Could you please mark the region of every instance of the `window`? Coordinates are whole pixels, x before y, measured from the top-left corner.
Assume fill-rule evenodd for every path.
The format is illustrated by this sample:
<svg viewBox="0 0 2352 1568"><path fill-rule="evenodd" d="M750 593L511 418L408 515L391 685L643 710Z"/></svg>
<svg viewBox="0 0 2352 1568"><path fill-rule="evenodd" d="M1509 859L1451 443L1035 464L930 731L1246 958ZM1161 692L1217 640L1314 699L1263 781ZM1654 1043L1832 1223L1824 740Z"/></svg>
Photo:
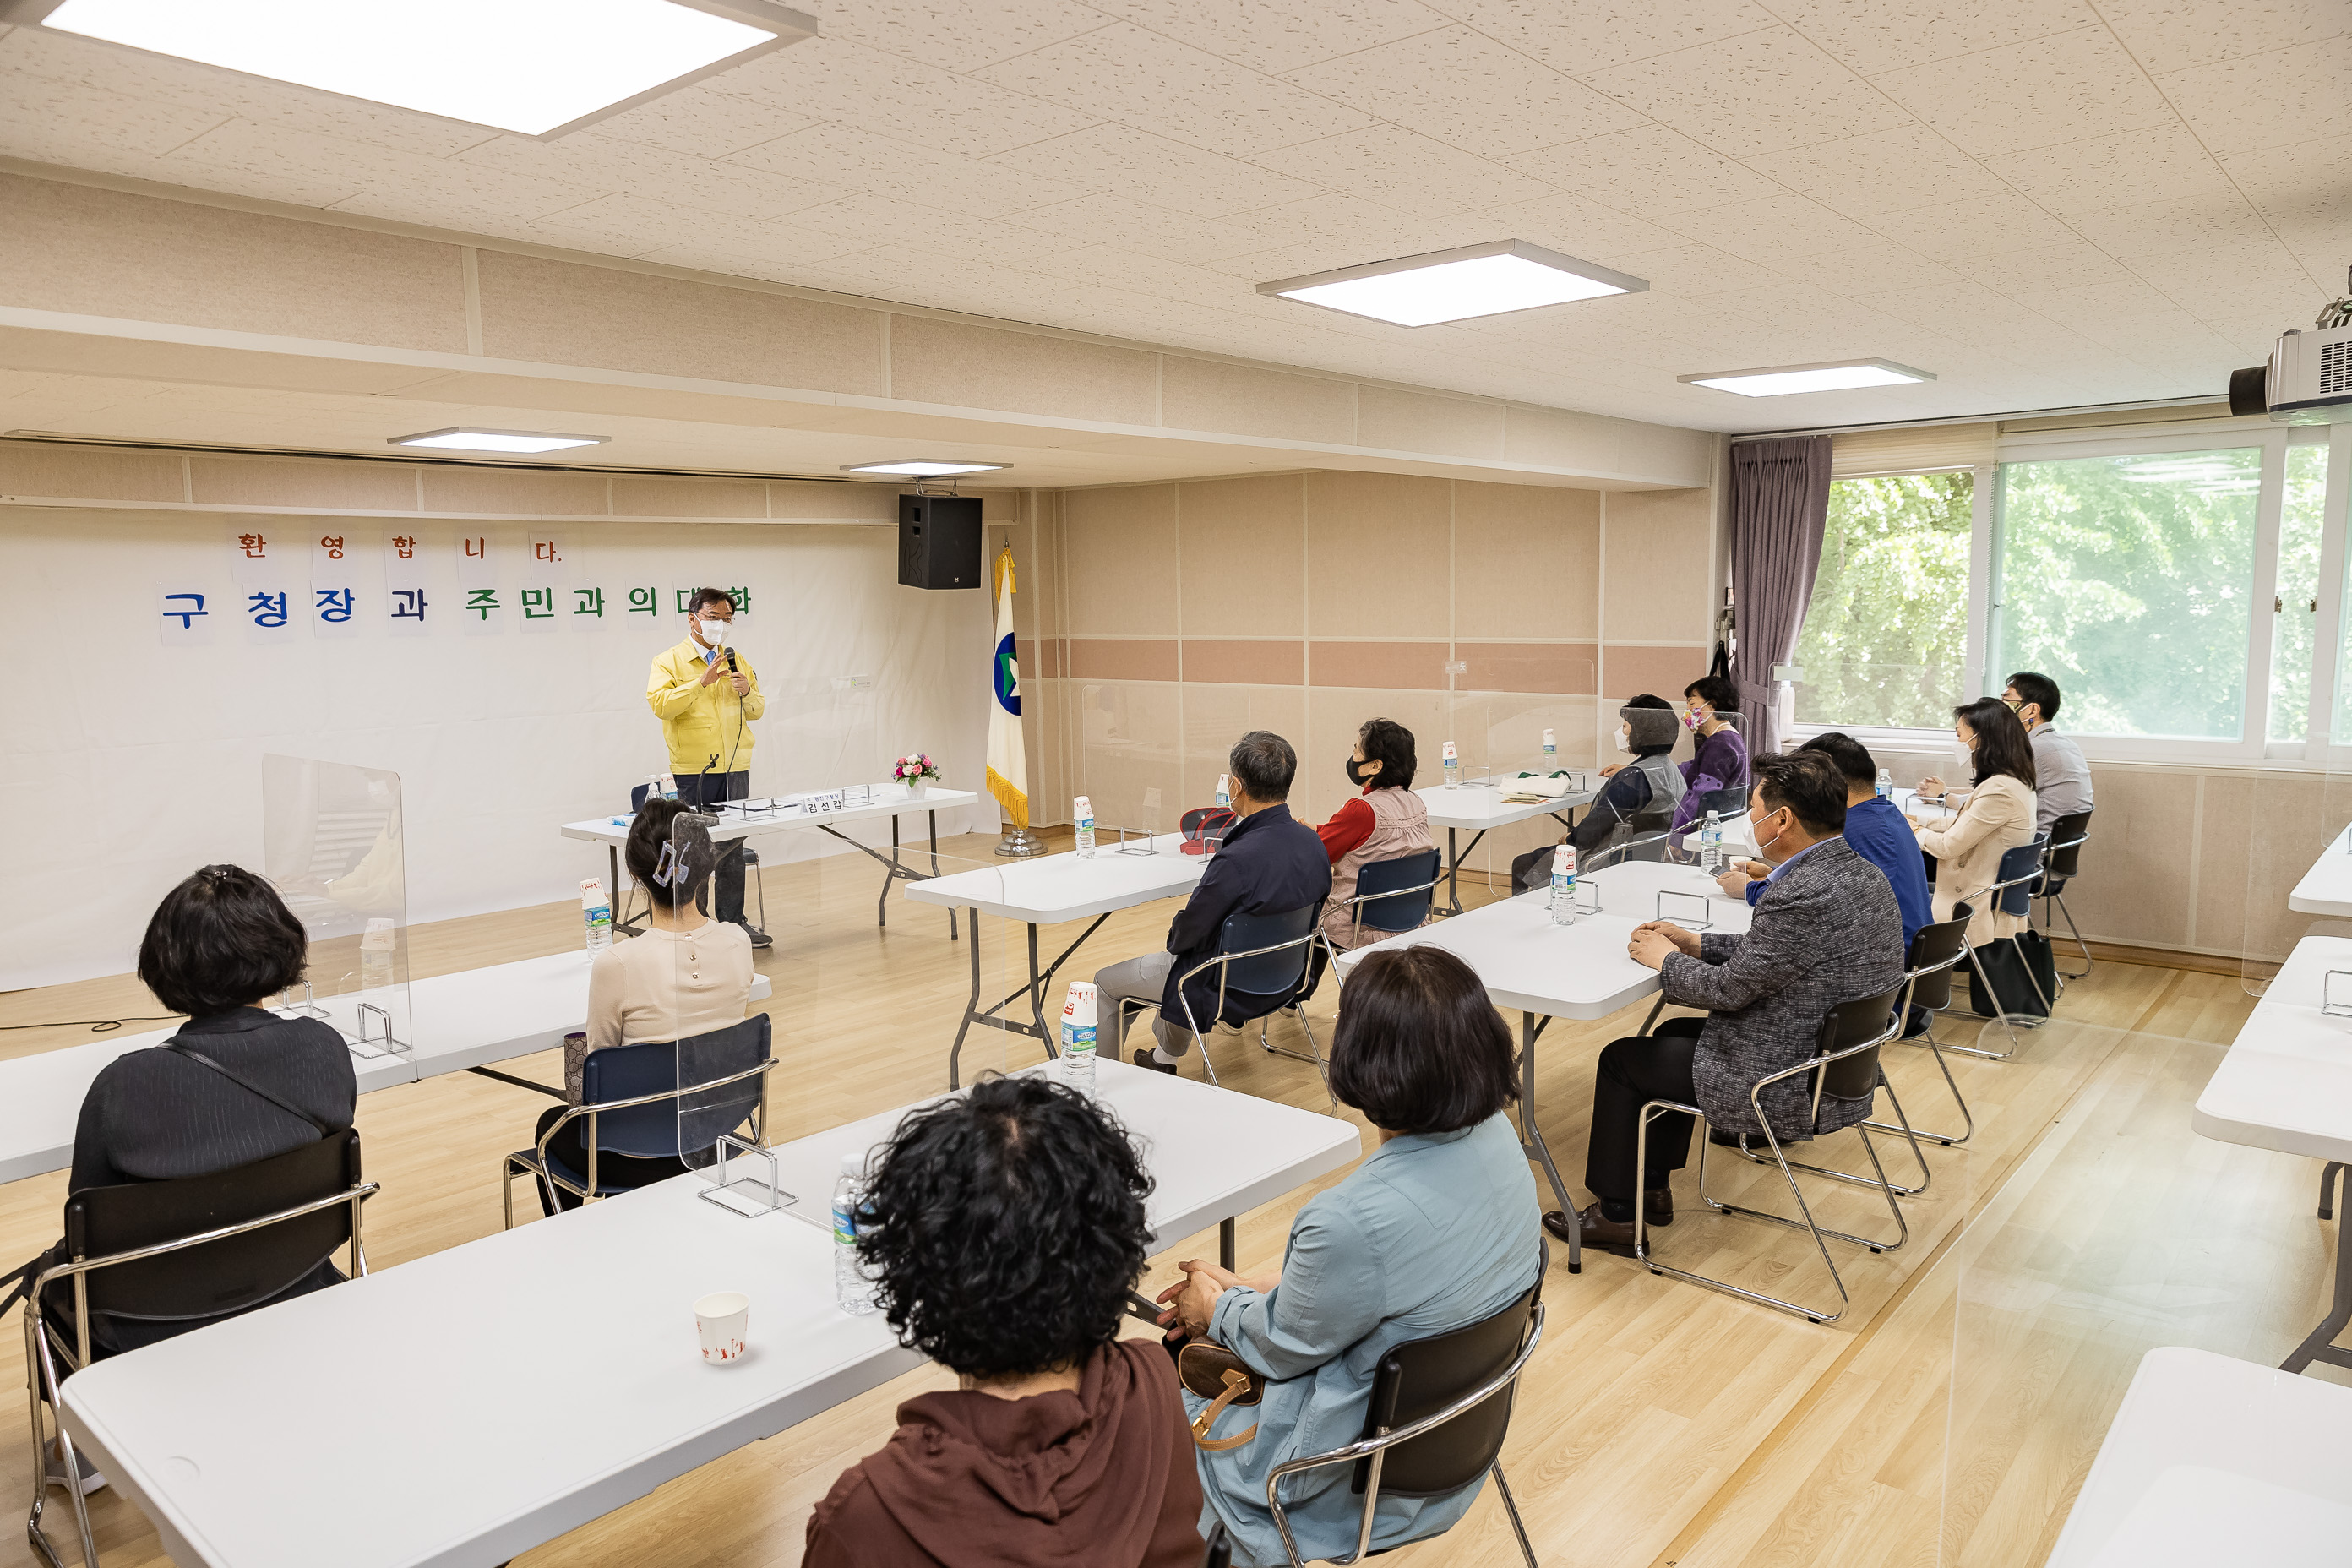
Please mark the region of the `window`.
<svg viewBox="0 0 2352 1568"><path fill-rule="evenodd" d="M1822 556L1811 599L1792 661L1804 672L1795 692L1797 722L1822 726L1948 728L1952 708L1969 698L1964 687L1974 473L1960 471L1839 479L1832 483Z"/></svg>
<svg viewBox="0 0 2352 1568"><path fill-rule="evenodd" d="M2013 669L2048 673L2065 692L2064 727L2084 734L2238 741L2246 719L2248 649L2263 452L2262 447L2003 463L1997 502L1994 602L1987 684Z"/></svg>
<svg viewBox="0 0 2352 1568"><path fill-rule="evenodd" d="M2268 739L2278 742L2307 740L2323 533L2323 515L2329 448L2321 445L2291 446L2286 452L2269 699Z"/></svg>

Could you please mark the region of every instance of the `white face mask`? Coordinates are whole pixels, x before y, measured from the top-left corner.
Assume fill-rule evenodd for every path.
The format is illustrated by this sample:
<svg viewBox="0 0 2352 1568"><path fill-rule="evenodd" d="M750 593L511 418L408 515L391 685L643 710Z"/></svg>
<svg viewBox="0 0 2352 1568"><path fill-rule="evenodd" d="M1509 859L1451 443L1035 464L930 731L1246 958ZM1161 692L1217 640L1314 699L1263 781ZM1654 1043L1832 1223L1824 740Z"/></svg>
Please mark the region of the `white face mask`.
<svg viewBox="0 0 2352 1568"><path fill-rule="evenodd" d="M1621 725L1616 731L1615 740L1618 751L1629 753L1633 751L1630 741L1630 730L1628 726Z"/></svg>
<svg viewBox="0 0 2352 1568"><path fill-rule="evenodd" d="M1785 827L1780 832L1775 834L1769 841L1757 839L1757 853L1759 858L1770 859L1769 850L1786 836ZM1759 824L1751 816L1749 823L1751 838L1755 838ZM1767 815L1777 815L1777 807L1775 812ZM1774 859L1773 864L1780 863Z"/></svg>
<svg viewBox="0 0 2352 1568"><path fill-rule="evenodd" d="M714 648L723 647L730 629L730 623L714 617L705 617L699 620L698 628L702 639L706 645Z"/></svg>

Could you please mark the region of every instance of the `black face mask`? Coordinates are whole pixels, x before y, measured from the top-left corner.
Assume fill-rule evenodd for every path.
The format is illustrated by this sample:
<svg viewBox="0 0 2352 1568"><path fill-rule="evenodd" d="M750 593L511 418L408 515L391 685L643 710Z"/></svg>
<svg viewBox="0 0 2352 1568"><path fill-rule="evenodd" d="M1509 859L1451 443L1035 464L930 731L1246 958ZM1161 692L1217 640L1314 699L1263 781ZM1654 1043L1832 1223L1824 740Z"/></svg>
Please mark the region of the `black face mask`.
<svg viewBox="0 0 2352 1568"><path fill-rule="evenodd" d="M1351 755L1345 764L1348 778L1352 784L1361 786L1366 781L1366 776L1360 771L1367 764L1356 759Z"/></svg>

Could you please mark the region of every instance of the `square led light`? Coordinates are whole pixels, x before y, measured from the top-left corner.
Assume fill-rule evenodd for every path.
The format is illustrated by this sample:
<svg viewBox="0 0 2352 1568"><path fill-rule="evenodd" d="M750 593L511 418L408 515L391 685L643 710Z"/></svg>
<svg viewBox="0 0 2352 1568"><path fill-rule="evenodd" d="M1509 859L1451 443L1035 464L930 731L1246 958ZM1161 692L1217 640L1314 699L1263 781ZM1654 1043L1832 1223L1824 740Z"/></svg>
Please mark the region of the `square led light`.
<svg viewBox="0 0 2352 1568"><path fill-rule="evenodd" d="M1512 240L1460 247L1260 284L1256 291L1404 326L1414 327L1516 311L1609 295L1647 290L1647 281L1521 241Z"/></svg>
<svg viewBox="0 0 2352 1568"><path fill-rule="evenodd" d="M770 49L816 35L816 19L768 0L404 0L396 7L332 0L0 0L0 21L27 23L149 52L527 135L550 139Z"/></svg>
<svg viewBox="0 0 2352 1568"><path fill-rule="evenodd" d="M1754 397L1915 384L1936 380L1935 374L1881 359L1866 359L1695 374L1677 377L1677 381Z"/></svg>
<svg viewBox="0 0 2352 1568"><path fill-rule="evenodd" d="M843 472L924 478L956 476L986 471L998 471L1007 468L1011 465L923 459L907 459L843 467Z"/></svg>
<svg viewBox="0 0 2352 1568"><path fill-rule="evenodd" d="M604 443L610 438L593 436L454 427L392 438L387 443L398 447L514 454L534 454Z"/></svg>

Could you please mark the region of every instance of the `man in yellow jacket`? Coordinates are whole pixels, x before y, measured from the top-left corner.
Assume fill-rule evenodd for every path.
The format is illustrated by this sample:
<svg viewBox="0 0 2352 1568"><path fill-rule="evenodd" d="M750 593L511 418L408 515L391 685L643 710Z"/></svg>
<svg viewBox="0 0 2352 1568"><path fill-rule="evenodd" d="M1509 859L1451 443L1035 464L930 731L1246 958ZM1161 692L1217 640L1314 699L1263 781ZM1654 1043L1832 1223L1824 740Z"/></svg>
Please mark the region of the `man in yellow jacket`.
<svg viewBox="0 0 2352 1568"><path fill-rule="evenodd" d="M736 605L726 590L707 587L698 590L688 606L688 638L654 658L648 679L647 701L660 721L680 802L715 809L720 802L748 797L751 755L756 741L750 723L765 710L755 670L742 650L727 648ZM771 946L771 938L745 920L742 847L740 839L724 843L715 874L715 919L743 926L756 948Z"/></svg>

